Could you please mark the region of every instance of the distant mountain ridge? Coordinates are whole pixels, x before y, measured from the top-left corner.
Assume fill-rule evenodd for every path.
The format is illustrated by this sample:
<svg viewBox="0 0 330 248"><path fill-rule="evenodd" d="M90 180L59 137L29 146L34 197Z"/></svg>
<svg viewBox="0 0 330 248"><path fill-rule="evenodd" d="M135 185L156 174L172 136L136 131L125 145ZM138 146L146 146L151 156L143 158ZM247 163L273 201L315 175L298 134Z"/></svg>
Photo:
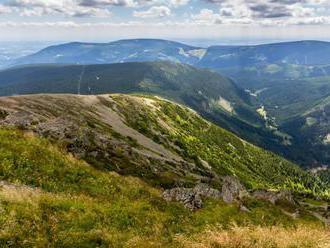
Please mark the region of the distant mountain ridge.
<svg viewBox="0 0 330 248"><path fill-rule="evenodd" d="M206 54L200 62L199 60L198 65L209 68L219 68L236 66L245 67L245 66L284 63L301 65L330 64L330 42L314 41L297 41L295 42L287 42L279 43L248 46L213 46L209 47Z"/></svg>
<svg viewBox="0 0 330 248"><path fill-rule="evenodd" d="M304 41L288 42L269 44L242 46L211 46L206 48L187 45L182 43L172 41L156 39L133 39L131 40L122 40L106 43L87 43L75 42L52 46L46 48L34 54L15 60L12 65L48 63L91 64L96 64L145 61L166 60L194 65L202 67L212 68L254 65L261 65L267 63L287 63L303 65L322 64L330 63L330 43L321 41Z"/></svg>
<svg viewBox="0 0 330 248"><path fill-rule="evenodd" d="M198 47L191 46L176 42L163 40L147 39L136 39L134 40L123 40L107 43L87 43L75 42L54 46L48 47L36 53L19 59L13 62L14 65L27 64L52 63L85 64L101 64L110 63L133 62L164 60L192 64L196 64L206 51L205 49Z"/></svg>

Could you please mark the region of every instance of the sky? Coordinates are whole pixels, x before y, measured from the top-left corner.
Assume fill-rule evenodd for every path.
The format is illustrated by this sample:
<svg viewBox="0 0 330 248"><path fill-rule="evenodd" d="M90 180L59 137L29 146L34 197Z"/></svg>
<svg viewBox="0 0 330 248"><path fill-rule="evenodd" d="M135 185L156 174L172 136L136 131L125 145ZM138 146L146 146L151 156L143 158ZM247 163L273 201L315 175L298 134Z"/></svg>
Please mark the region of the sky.
<svg viewBox="0 0 330 248"><path fill-rule="evenodd" d="M0 0L0 41L91 41L100 42L131 38L156 38L171 39L183 41L208 42L217 41L221 43L264 43L268 41L295 40L330 40L330 0Z"/></svg>

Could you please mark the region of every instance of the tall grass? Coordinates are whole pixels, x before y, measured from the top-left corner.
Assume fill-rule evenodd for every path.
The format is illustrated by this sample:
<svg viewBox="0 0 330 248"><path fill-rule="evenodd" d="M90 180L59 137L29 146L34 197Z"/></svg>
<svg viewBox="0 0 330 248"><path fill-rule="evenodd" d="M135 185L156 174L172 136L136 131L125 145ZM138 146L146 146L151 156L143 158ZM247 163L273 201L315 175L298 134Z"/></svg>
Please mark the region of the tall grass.
<svg viewBox="0 0 330 248"><path fill-rule="evenodd" d="M330 248L330 229L318 227L311 227L303 225L298 226L295 228L286 228L278 226L266 227L255 226L245 227L234 226L229 229L216 228L210 229L196 236L191 237L179 236L177 237L177 241L185 248L239 248Z"/></svg>

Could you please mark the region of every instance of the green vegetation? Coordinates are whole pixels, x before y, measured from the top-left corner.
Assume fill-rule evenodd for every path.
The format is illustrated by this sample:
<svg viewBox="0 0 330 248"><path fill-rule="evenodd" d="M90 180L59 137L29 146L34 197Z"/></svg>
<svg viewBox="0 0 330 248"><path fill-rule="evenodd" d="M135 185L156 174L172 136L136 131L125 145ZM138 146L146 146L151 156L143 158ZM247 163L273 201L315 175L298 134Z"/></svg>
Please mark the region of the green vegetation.
<svg viewBox="0 0 330 248"><path fill-rule="evenodd" d="M329 188L330 186L330 169L329 169L319 172L319 175L322 181L324 181L328 186Z"/></svg>
<svg viewBox="0 0 330 248"><path fill-rule="evenodd" d="M0 223L0 247L7 247L155 247L178 247L181 243L176 238L177 234L190 236L199 233L208 227L215 225L229 226L233 221L239 225L255 225L268 226L279 225L291 228L302 225L314 230L320 223L307 215L294 220L283 213L280 208L261 201L246 203L252 212L240 212L237 205L227 205L220 201L208 200L202 210L196 212L192 212L175 203L167 203L161 199L159 189L153 188L139 179L132 177L124 177L112 172L106 172L95 169L84 162L75 159L47 141L24 133L20 131L0 129L0 208L1 212Z"/></svg>
<svg viewBox="0 0 330 248"><path fill-rule="evenodd" d="M138 104L133 97L124 97L120 95L111 97L116 101L119 112L124 114L129 124L136 129L141 131L146 135L178 153L184 158L196 163L199 169L203 171L205 167L201 161L206 161L208 164L217 175L235 175L250 188L288 188L298 192L303 192L325 196L329 196L329 188L317 177L311 175L292 163L272 153L267 152L240 139L227 131L216 126L204 120L199 116L193 112L179 105L174 104L167 101L161 101L157 98L151 98L154 102L155 109L150 112L150 106ZM167 123L166 127L161 123Z"/></svg>
<svg viewBox="0 0 330 248"><path fill-rule="evenodd" d="M192 186L201 181L211 184L217 187L222 184L221 176L228 175L235 175L250 189L264 188L269 189L290 189L298 193L308 194L323 197L329 197L329 187L319 178L303 170L296 165L276 155L248 143L229 132L211 123L206 121L193 111L184 107L157 97L121 95L113 95L91 96L46 95L13 97L16 101L10 101L11 98L2 98L0 102L11 114L7 119L12 121L12 125L32 131L37 130L38 134L48 138L76 156L83 159L96 168L107 171L115 171L123 175L137 176L154 186L168 188L178 185ZM26 111L34 114L24 115ZM67 109L70 109L69 116Z"/></svg>

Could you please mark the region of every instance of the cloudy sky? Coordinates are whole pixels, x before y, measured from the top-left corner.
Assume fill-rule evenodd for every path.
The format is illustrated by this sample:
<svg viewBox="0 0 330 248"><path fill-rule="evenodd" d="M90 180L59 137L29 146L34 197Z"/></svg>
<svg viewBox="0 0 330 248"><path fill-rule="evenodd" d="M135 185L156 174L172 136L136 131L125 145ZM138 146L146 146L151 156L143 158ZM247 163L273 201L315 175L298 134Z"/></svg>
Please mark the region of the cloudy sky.
<svg viewBox="0 0 330 248"><path fill-rule="evenodd" d="M92 41L102 41L126 38L146 37L151 38L164 38L182 40L196 39L232 41L292 40L313 39L330 40L330 0L0 0L0 41L67 41L71 40Z"/></svg>

